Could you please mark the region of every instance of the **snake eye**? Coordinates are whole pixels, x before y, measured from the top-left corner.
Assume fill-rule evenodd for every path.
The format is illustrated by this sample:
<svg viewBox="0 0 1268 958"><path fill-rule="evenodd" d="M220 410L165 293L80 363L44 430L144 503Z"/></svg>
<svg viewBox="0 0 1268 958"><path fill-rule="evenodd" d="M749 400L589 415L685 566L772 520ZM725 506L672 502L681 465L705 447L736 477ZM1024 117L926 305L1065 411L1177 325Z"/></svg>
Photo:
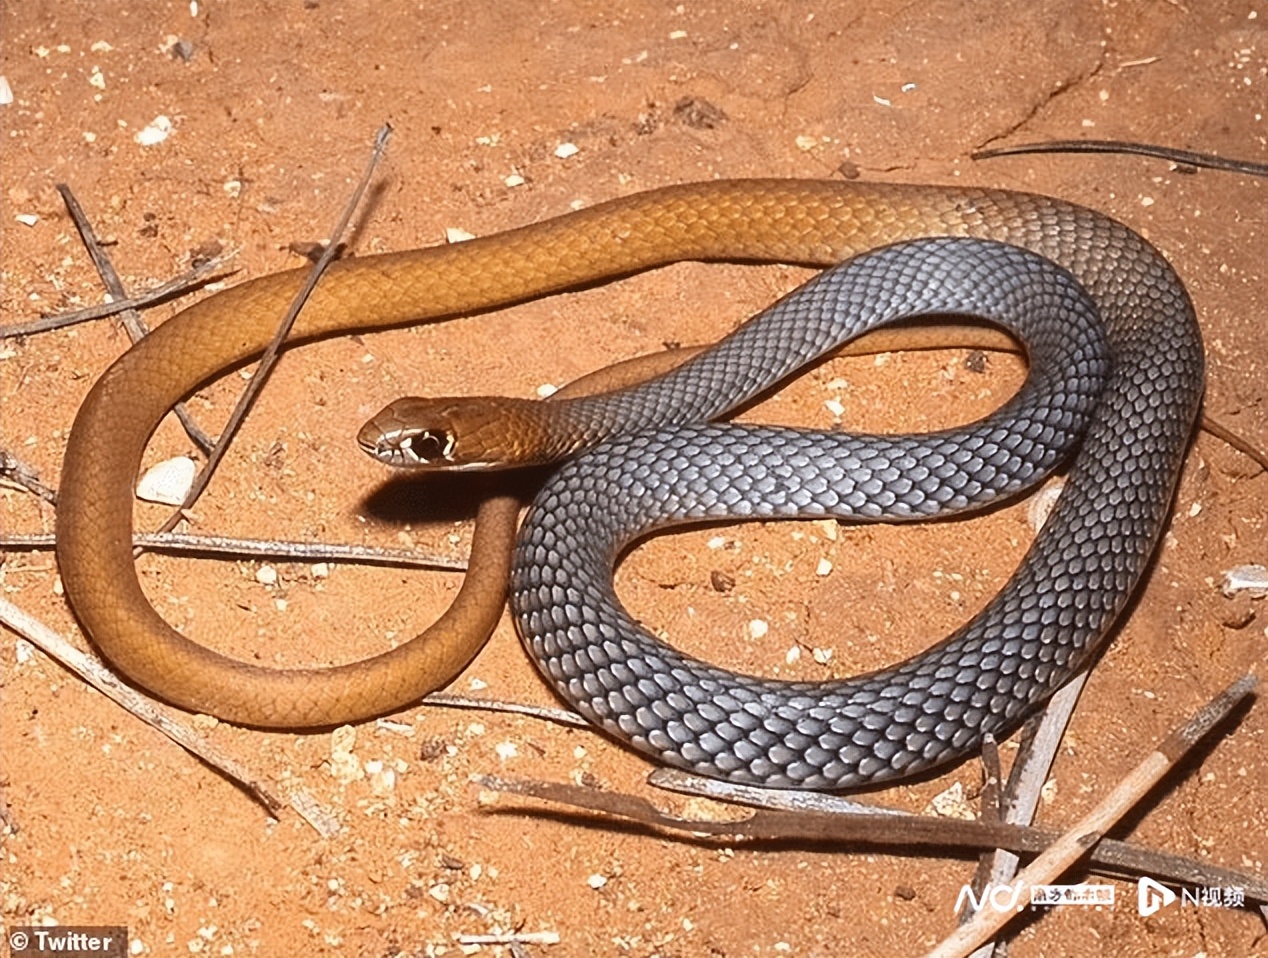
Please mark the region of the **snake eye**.
<svg viewBox="0 0 1268 958"><path fill-rule="evenodd" d="M455 436L447 430L424 430L406 439L402 445L418 462L427 464L445 461L449 461L455 444Z"/></svg>

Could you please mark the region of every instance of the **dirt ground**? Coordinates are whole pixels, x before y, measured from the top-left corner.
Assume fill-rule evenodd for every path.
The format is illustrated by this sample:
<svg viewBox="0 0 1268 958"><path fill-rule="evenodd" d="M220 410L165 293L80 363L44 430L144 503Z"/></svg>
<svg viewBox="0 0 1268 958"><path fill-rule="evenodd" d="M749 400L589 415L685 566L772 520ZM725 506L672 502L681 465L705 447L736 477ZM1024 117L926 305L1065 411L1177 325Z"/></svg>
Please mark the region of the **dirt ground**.
<svg viewBox="0 0 1268 958"><path fill-rule="evenodd" d="M101 301L103 292L53 186L73 187L133 291L170 277L211 245L235 248L242 279L302 264L290 246L325 239L383 121L396 127L377 203L353 242L357 254L442 243L447 227L482 235L653 186L718 177L840 177L842 165L867 179L987 185L1040 191L1102 209L1138 229L1170 258L1193 294L1208 345L1207 413L1262 443L1265 431L1267 216L1263 180L1123 156L968 158L980 146L1061 137L1124 138L1264 160L1265 8L1250 2L829 3L517 2L20 2L0 7L10 104L1 107L4 322ZM648 763L602 736L517 716L422 707L356 728L354 756L395 773L348 780L333 775L332 738L209 726L211 741L284 789L306 788L343 826L326 839L289 811L274 822L244 792L5 631L3 644L3 791L16 829L4 832L3 922L128 925L140 955L510 955L507 945L460 946L455 935L557 931L560 943L523 949L538 956L918 955L946 935L973 860L803 845L731 850L567 818L489 813L470 777L485 773L591 783L682 806L644 783ZM317 344L286 355L199 509L197 531L392 545L465 555L470 519L377 516L370 501L389 476L352 443L360 422L395 395L503 392L522 397L622 357L715 338L809 275L794 268L688 264L474 318ZM1023 503L976 519L923 527L738 526L656 538L623 564L617 582L632 611L700 656L770 675L817 679L880 666L917 651L971 616L1006 580L1031 538ZM1186 715L1264 658L1264 603L1219 592L1224 569L1265 559L1266 477L1244 456L1204 433L1190 451L1170 532L1138 602L1089 682L1039 815L1056 827L1086 811ZM306 564L280 564L277 584L257 581L258 563L143 558L143 580L158 609L190 635L240 656L292 664L352 661L430 623L453 598L457 574L340 567L317 579ZM1023 376L1018 360L992 353L982 374L949 351L836 361L800 378L748 418L831 426L835 399L848 426L921 429L976 417L999 403ZM1268 812L1262 699L1173 774L1115 834L1147 846L1263 874ZM1139 917L1133 883L1117 882L1114 908L1057 908L1013 929L1012 955L1268 955L1262 920L1246 910L1178 907ZM81 397L127 342L113 320L3 343L3 443L56 485L67 434ZM506 621L453 691L538 704L553 703ZM52 554L8 552L1 570L5 597L87 646L61 596ZM877 796L917 812L956 782L975 796L982 776L976 759ZM51 531L54 510L6 484L0 491L6 532ZM242 381L236 374L198 394L191 407L215 433ZM150 462L192 450L169 422L151 444ZM145 147L135 137L163 115L167 138ZM145 505L137 519L152 528L163 513Z"/></svg>

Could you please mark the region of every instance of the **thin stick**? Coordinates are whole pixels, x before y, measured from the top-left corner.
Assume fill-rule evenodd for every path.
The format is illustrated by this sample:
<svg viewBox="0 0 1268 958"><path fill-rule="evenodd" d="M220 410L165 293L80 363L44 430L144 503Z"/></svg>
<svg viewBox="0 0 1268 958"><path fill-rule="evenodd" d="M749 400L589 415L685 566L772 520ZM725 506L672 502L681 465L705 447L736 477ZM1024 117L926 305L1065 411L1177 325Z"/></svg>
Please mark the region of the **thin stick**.
<svg viewBox="0 0 1268 958"><path fill-rule="evenodd" d="M546 781L504 779L496 776L477 776L473 781L490 790L527 796L600 815L600 824L618 818L636 822L655 830L734 841L795 841L845 844L849 846L916 850L924 848L992 849L1005 848L1025 853L1040 853L1061 836L1053 829L914 815L902 817L882 814L835 814L759 810L744 819L725 821L680 818L665 813L638 796ZM1182 884L1241 886L1248 901L1268 902L1268 881L1259 876L1106 839L1090 852L1090 863L1098 873L1118 877L1157 876Z"/></svg>
<svg viewBox="0 0 1268 958"><path fill-rule="evenodd" d="M1029 901L1031 887L1051 882L1100 842L1105 832L1137 803L1163 776L1190 747L1206 734L1255 689L1257 678L1248 674L1234 683L1170 735L1094 808L1081 818L1019 874L1016 880L1020 900ZM929 958L962 958L993 936L1016 914L983 910L929 953Z"/></svg>
<svg viewBox="0 0 1268 958"><path fill-rule="evenodd" d="M124 298L72 311L60 313L25 322L0 326L0 339L32 335L67 327L95 319L108 317L129 310L137 310L150 307L232 274L237 270L221 270L226 262L236 255L235 251L199 264L178 276L133 297Z"/></svg>
<svg viewBox="0 0 1268 958"><path fill-rule="evenodd" d="M57 188L96 268L109 293L116 299L123 300L129 297L109 258L97 238L91 224L70 188L67 184L57 184ZM173 409L193 442L205 453L212 448L213 442L197 424L182 402ZM137 342L148 333L148 328L136 310L126 309L119 315L132 343Z"/></svg>
<svg viewBox="0 0 1268 958"><path fill-rule="evenodd" d="M56 491L47 486L40 480L36 469L18 457L0 447L0 473L20 488L53 505L56 505Z"/></svg>
<svg viewBox="0 0 1268 958"><path fill-rule="evenodd" d="M970 154L972 159L977 160L1013 155L1040 153L1108 153L1137 155L1166 160L1177 164L1259 176L1268 176L1268 164L1220 157L1212 154L1189 151L1156 145L1114 140L1056 140L983 149Z"/></svg>
<svg viewBox="0 0 1268 958"><path fill-rule="evenodd" d="M559 933L555 931L541 931L537 932L514 932L502 934L460 934L456 936L457 943L461 945L513 944L538 944L545 945L558 944L561 940Z"/></svg>
<svg viewBox="0 0 1268 958"><path fill-rule="evenodd" d="M675 768L661 767L652 771L647 778L648 784L670 791L758 808L794 812L806 811L837 815L855 814L905 816L910 817L913 813L902 810L857 801L838 794L777 788L762 788L708 778Z"/></svg>
<svg viewBox="0 0 1268 958"><path fill-rule="evenodd" d="M277 559L284 561L333 561L368 565L455 571L466 571L467 559L400 549L389 549L367 546L281 540L246 539L233 537L198 535L183 533L138 533L133 536L133 544L147 551L173 554L230 556ZM0 535L0 548L21 551L52 550L56 544L55 533Z"/></svg>
<svg viewBox="0 0 1268 958"><path fill-rule="evenodd" d="M436 692L428 694L421 700L421 704L442 707L479 710L503 713L520 714L571 727L590 728L589 724L581 715L562 709L503 701L468 697Z"/></svg>
<svg viewBox="0 0 1268 958"><path fill-rule="evenodd" d="M299 792L284 801L264 781L236 760L223 753L192 729L158 709L149 699L125 684L98 659L83 652L42 622L4 599L0 599L0 622L32 643L72 672L143 721L160 731L182 747L238 784L273 816L287 804L296 809L318 831L326 834L334 816L320 810L309 796ZM313 814L314 807L321 814Z"/></svg>
<svg viewBox="0 0 1268 958"><path fill-rule="evenodd" d="M1201 428L1232 447L1246 455L1258 464L1263 471L1268 471L1268 453L1257 447L1253 443L1234 432L1222 423L1204 414L1201 421Z"/></svg>
<svg viewBox="0 0 1268 958"><path fill-rule="evenodd" d="M340 252L339 243L385 151L392 127L385 124L377 133L371 157L363 175L340 216L327 247L314 265L281 322L270 343L262 355L254 373L235 406L221 434L220 440L210 453L208 461L196 478L183 503L157 531L169 532L177 525L203 492L272 369L300 311L329 265Z"/></svg>
<svg viewBox="0 0 1268 958"><path fill-rule="evenodd" d="M1028 826L1033 823L1043 786L1049 776L1070 719L1090 673L1083 671L1055 693L1035 722L1030 723L1003 793L998 820L1008 824ZM978 901L989 884L1006 884L1012 881L1020 864L1020 858L1014 851L996 849L988 855L983 855L972 882ZM975 952L973 958L986 958L997 950L995 944L987 942ZM973 916L971 899L960 921L966 924Z"/></svg>

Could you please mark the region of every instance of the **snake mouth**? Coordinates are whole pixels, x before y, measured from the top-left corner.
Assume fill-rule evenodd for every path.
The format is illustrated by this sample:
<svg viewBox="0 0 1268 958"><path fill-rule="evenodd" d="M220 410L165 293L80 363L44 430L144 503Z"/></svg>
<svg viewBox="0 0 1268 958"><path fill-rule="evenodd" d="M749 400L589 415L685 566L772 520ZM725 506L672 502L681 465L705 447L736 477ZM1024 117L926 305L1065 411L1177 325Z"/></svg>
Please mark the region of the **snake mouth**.
<svg viewBox="0 0 1268 958"><path fill-rule="evenodd" d="M452 454L457 441L455 435L449 430L424 429L416 431L404 430L398 440L398 448L420 464L431 465L448 465L453 463Z"/></svg>
<svg viewBox="0 0 1268 958"><path fill-rule="evenodd" d="M389 465L400 467L445 469L459 469L465 467L453 460L453 453L456 446L456 436L452 431L441 429L400 428L385 430L366 427L358 436L358 445L369 455Z"/></svg>
<svg viewBox="0 0 1268 958"><path fill-rule="evenodd" d="M358 444L367 454L389 466L414 470L455 472L484 471L507 467L506 462L475 460L470 461L455 457L458 442L456 433L448 429L403 427L391 430L367 428L358 437Z"/></svg>

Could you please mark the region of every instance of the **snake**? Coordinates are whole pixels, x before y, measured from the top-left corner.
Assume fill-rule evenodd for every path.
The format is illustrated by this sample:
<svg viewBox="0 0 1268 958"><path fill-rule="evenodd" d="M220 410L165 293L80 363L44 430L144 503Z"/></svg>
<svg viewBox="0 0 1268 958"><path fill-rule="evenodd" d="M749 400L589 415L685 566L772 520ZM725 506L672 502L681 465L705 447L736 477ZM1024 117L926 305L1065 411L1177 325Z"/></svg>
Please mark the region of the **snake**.
<svg viewBox="0 0 1268 958"><path fill-rule="evenodd" d="M1080 653L1046 637L1039 650L1061 648L1065 662L1086 658L1105 636L1143 574L1168 512L1203 388L1202 342L1195 315L1182 283L1161 254L1130 228L1098 212L1050 197L1013 191L933 185L766 179L687 183L633 194L465 243L335 262L295 322L293 341L470 314L684 260L778 262L827 267L877 247L930 236L975 237L1025 248L1060 264L1089 292L1105 323L1110 370L1073 465L1071 483L1106 497L1064 495L1050 524L1058 530L1077 527L1078 556L1108 556L1098 565L1040 569L1034 546L1014 578L1071 592L1097 614ZM169 320L115 361L88 391L69 434L62 472L57 518L58 564L67 597L86 635L128 679L178 706L249 726L314 729L400 710L457 675L493 631L505 602L518 501L507 495L488 499L478 511L469 571L451 609L416 638L368 660L329 667L275 669L233 659L196 643L169 626L144 597L131 557L132 489L149 438L173 403L264 351L279 316L303 281L303 271L293 270L248 281L200 301ZM879 729L883 743L902 728L908 706L900 695ZM1017 653L1011 638L990 660ZM909 697L932 702L927 689L913 688ZM793 729L776 748L800 744ZM872 742L868 754L881 757L889 747ZM1066 610L1045 605L1045 614L1065 619ZM657 741L673 722L646 732Z"/></svg>

